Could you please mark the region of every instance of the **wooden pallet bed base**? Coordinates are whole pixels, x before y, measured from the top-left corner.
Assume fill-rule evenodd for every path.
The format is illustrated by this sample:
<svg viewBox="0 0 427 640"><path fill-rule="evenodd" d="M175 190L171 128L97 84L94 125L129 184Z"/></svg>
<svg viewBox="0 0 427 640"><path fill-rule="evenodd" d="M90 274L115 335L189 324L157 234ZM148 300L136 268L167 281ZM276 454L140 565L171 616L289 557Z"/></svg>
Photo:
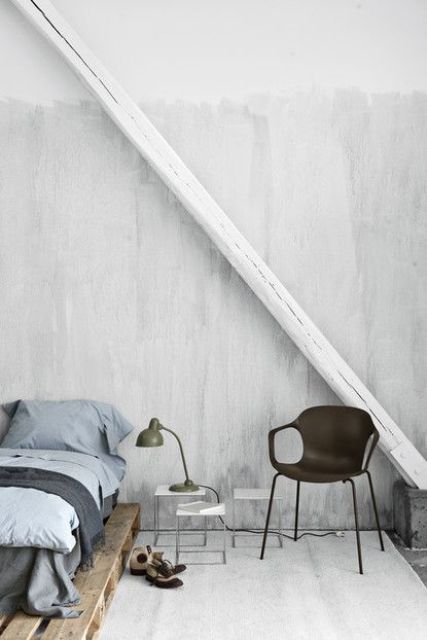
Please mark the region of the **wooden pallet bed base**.
<svg viewBox="0 0 427 640"><path fill-rule="evenodd" d="M0 640L95 640L98 636L107 609L111 601L125 567L128 555L140 528L140 510L138 504L128 503L119 503L114 510L105 527L105 546L95 554L94 567L87 571L78 571L74 582L81 596L81 602L73 608L83 612L79 618L63 619L47 619L18 612L13 615L0 615Z"/></svg>

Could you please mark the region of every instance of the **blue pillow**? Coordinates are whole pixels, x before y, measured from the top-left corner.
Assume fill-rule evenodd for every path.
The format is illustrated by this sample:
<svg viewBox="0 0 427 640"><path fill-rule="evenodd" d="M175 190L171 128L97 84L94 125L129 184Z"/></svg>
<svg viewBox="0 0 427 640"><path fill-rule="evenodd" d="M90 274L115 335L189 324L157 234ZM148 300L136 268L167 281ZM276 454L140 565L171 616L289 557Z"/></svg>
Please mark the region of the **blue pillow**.
<svg viewBox="0 0 427 640"><path fill-rule="evenodd" d="M2 406L11 419L9 429L1 444L2 448L27 449L40 449L74 451L99 457L111 468L120 481L123 477L126 463L117 453L117 446L133 429L132 425L110 404L84 400L48 401L33 400L29 401L19 400Z"/></svg>

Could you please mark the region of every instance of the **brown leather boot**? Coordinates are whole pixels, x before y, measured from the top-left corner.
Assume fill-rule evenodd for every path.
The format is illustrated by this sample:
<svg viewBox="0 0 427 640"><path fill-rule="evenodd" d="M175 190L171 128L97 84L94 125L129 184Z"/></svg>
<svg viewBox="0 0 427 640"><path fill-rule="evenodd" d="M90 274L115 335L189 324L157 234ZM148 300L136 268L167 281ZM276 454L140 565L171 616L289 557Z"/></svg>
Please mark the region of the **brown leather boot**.
<svg viewBox="0 0 427 640"><path fill-rule="evenodd" d="M164 552L153 552L149 544L145 546L137 547L133 549L130 561L130 571L132 575L146 575L147 571L147 564L151 556L156 560L166 563L174 574L181 573L187 569L185 564L174 565L168 560L163 559Z"/></svg>
<svg viewBox="0 0 427 640"><path fill-rule="evenodd" d="M168 560L163 560L163 562L167 564L173 571L176 575L185 571L187 567L183 564L174 565Z"/></svg>
<svg viewBox="0 0 427 640"><path fill-rule="evenodd" d="M132 552L130 562L130 573L133 575L146 575L147 571L147 563L148 559L152 553L151 547L149 545L145 545L147 546L135 547Z"/></svg>
<svg viewBox="0 0 427 640"><path fill-rule="evenodd" d="M160 588L176 588L182 586L183 582L176 577L173 565L167 561L164 561L154 556L162 555L162 552L158 553L154 552L150 556L149 560L147 562L147 567L146 580Z"/></svg>

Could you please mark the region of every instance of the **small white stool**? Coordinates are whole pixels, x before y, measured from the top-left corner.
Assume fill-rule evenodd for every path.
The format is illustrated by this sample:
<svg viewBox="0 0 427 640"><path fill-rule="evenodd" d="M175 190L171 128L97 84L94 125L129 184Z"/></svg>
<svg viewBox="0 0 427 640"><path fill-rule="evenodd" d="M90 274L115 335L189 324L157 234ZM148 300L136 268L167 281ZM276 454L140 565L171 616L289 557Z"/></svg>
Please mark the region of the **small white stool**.
<svg viewBox="0 0 427 640"><path fill-rule="evenodd" d="M250 488L249 489L235 488L233 491L233 512L232 516L233 520L232 526L233 530L232 535L232 547L235 547L235 538L238 536L250 536L250 533L236 532L235 525L235 506L237 501L250 500L268 501L270 497L270 490L266 489ZM283 497L281 496L275 495L273 499L278 505L278 512L279 520L278 533L276 534L278 537L280 547L283 547L282 524L282 509ZM252 529L258 533L262 533L264 529Z"/></svg>
<svg viewBox="0 0 427 640"><path fill-rule="evenodd" d="M226 527L224 518L225 514L225 507L224 503L215 503L203 501L179 505L176 512L176 564L179 564L180 546L180 518L185 517L204 517L206 523L206 519L210 517L223 517L223 549L209 549L207 546L205 549L189 550L186 549L185 553L221 553L223 560L222 565L226 563ZM188 564L221 564L208 562L204 563L197 563L193 562Z"/></svg>

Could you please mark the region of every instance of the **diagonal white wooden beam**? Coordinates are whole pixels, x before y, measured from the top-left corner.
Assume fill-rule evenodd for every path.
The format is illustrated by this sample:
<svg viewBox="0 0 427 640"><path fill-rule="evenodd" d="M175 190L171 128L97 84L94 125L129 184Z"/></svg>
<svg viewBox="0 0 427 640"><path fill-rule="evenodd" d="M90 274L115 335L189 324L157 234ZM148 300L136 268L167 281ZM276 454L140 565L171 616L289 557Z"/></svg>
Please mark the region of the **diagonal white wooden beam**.
<svg viewBox="0 0 427 640"><path fill-rule="evenodd" d="M60 15L48 0L11 0L20 10L55 47L95 96L122 131L154 169L258 297L311 363L343 402L369 411L380 433L380 445L382 449L410 485L427 489L427 462L352 370L322 334L277 278L249 244L214 200L137 106Z"/></svg>

